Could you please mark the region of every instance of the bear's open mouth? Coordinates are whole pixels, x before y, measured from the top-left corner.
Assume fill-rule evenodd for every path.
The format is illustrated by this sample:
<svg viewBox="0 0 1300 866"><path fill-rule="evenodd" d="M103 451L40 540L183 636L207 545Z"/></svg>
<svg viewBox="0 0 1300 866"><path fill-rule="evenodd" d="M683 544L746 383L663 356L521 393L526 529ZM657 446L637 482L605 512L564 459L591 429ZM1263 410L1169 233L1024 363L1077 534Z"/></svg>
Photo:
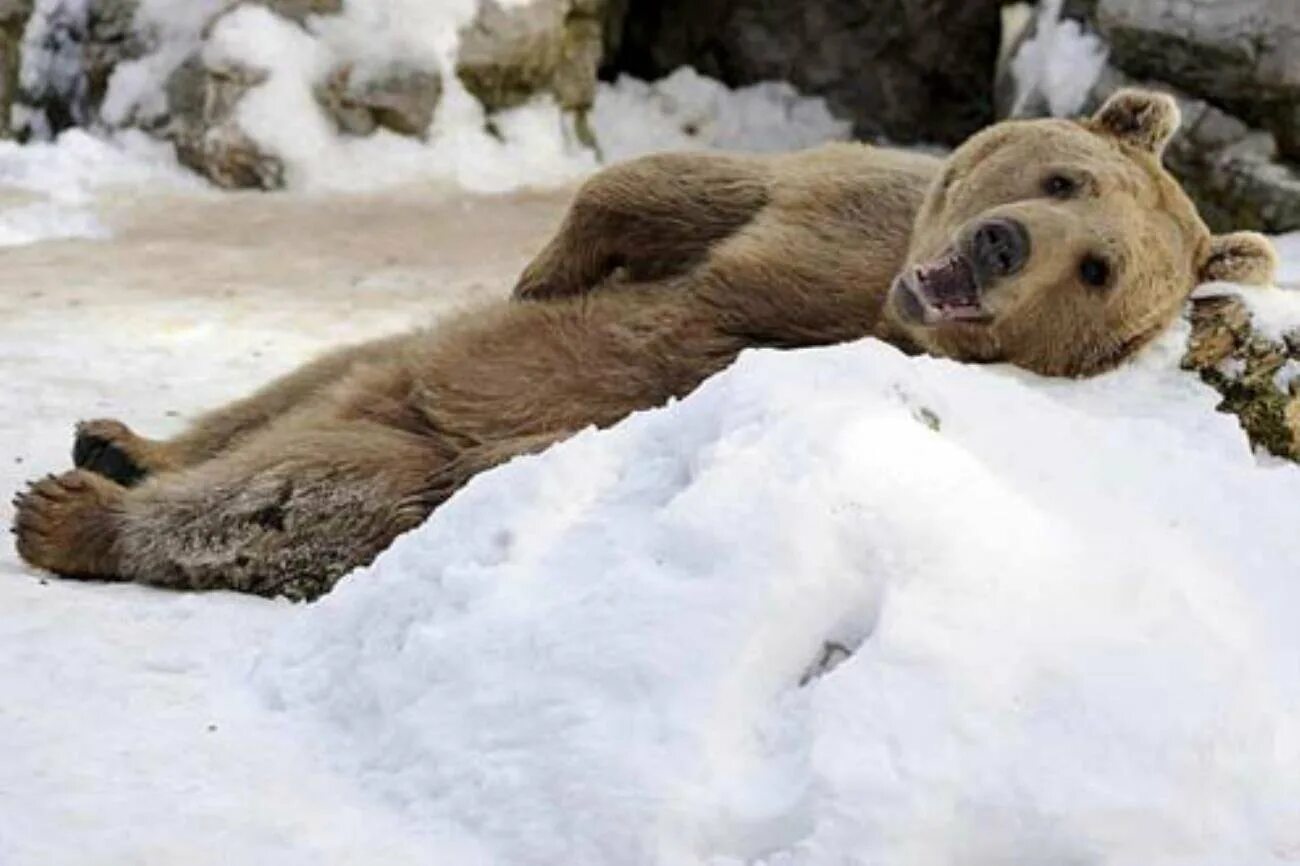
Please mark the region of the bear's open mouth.
<svg viewBox="0 0 1300 866"><path fill-rule="evenodd" d="M934 325L944 322L955 322L976 324L988 322L991 318L983 303L982 295L972 266L967 257L954 249L931 261L913 266L903 272L895 282L898 309L904 318L916 324Z"/></svg>

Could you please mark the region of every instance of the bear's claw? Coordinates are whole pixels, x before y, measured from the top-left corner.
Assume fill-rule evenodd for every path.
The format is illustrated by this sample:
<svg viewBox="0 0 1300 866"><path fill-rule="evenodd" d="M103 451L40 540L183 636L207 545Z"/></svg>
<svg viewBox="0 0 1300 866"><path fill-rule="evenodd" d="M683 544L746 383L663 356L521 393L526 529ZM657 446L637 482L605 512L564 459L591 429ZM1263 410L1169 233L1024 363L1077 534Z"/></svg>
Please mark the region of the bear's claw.
<svg viewBox="0 0 1300 866"><path fill-rule="evenodd" d="M15 495L13 501L15 512L11 529L16 538L15 546L20 557L31 565L68 576L79 577L107 577L112 575L112 549L115 532L111 513L120 500L122 488L110 481L83 470L74 470L58 476L50 475L33 482Z"/></svg>
<svg viewBox="0 0 1300 866"><path fill-rule="evenodd" d="M127 451L123 444L135 437L128 428L119 422L103 420L78 423L76 430L73 451L73 462L75 466L95 473L129 487L137 484L149 474Z"/></svg>

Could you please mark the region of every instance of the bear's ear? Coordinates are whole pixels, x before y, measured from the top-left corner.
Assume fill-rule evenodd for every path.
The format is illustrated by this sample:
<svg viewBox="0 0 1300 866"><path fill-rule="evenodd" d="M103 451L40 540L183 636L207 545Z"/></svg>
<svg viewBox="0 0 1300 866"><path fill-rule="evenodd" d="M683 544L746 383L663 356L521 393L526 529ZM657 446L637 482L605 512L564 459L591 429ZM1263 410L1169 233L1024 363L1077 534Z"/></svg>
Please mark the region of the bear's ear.
<svg viewBox="0 0 1300 866"><path fill-rule="evenodd" d="M1220 281L1254 285L1268 285L1272 283L1277 261L1277 255L1270 241L1264 236L1254 232L1243 231L1212 237L1208 253L1199 270L1199 277L1202 282Z"/></svg>
<svg viewBox="0 0 1300 866"><path fill-rule="evenodd" d="M1159 156L1181 122L1181 115L1176 101L1167 94L1138 89L1121 89L1113 94L1094 114L1089 124L1095 131L1113 136L1126 143Z"/></svg>

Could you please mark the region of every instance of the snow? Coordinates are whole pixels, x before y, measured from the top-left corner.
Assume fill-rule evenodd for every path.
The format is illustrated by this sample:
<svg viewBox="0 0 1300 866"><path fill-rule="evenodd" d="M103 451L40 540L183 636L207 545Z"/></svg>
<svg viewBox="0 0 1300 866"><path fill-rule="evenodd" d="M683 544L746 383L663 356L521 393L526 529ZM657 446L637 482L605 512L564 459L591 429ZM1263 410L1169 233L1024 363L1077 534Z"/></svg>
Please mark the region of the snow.
<svg viewBox="0 0 1300 866"><path fill-rule="evenodd" d="M1300 231L1273 238L1274 245L1280 258L1279 268L1276 277L1277 285L1300 290Z"/></svg>
<svg viewBox="0 0 1300 866"><path fill-rule="evenodd" d="M244 63L271 71L267 82L251 91L239 105L240 124L252 138L285 161L289 185L297 188L354 190L394 186L414 179L437 178L477 192L497 192L527 186L553 186L577 179L597 167L594 155L566 138L558 109L543 100L502 114L497 124L498 136L487 132L482 109L452 77L444 76L444 93L436 114L435 127L428 143L382 131L365 138L342 137L317 104L311 86L327 75L336 60L327 43L260 6L241 7L219 21L204 50L209 63Z"/></svg>
<svg viewBox="0 0 1300 866"><path fill-rule="evenodd" d="M97 214L96 197L103 192L152 184L162 188L193 188L197 181L182 172L164 146L130 130L110 140L95 137L79 129L69 129L55 141L20 145L12 141L0 141L0 197L0 248L59 238L105 238L110 233Z"/></svg>
<svg viewBox="0 0 1300 866"><path fill-rule="evenodd" d="M1278 862L1300 851L1300 642L1294 635L1300 544L1294 525L1300 468L1261 468L1212 395L1175 370L1179 334L1138 365L1086 385L1048 386L1020 374L907 357L876 341L799 353L753 352L682 403L576 439L483 477L316 607L298 612L260 663L257 678L273 701L327 742L336 766L424 825L464 827L501 863L942 862L1096 861L1158 863ZM853 648L852 657L824 677L799 685L829 642ZM1142 411L1115 416L1117 394Z"/></svg>
<svg viewBox="0 0 1300 866"><path fill-rule="evenodd" d="M19 82L24 94L42 101L53 97L68 106L72 121L82 123L88 120L87 100L88 88L82 68L81 43L87 24L90 0L36 0L22 38L19 65ZM50 123L43 110L35 110L25 119L39 135L48 136Z"/></svg>
<svg viewBox="0 0 1300 866"><path fill-rule="evenodd" d="M1107 48L1099 36L1083 29L1079 21L1061 17L1063 0L1045 0L1039 6L1035 19L1033 36L1020 45L1011 61L1010 69L1016 87L1014 100L1010 114L1014 117L1027 115L1035 103L1044 102L1049 115L1059 117L1075 116L1082 110L1090 90L1102 72L1107 58Z"/></svg>
<svg viewBox="0 0 1300 866"><path fill-rule="evenodd" d="M164 115L166 106L163 89L167 78L203 44L203 28L226 4L226 0L141 0L134 13L133 23L138 32L147 34L146 43L153 49L140 57L125 59L114 67L100 112L103 122L112 128L134 123L147 124Z"/></svg>
<svg viewBox="0 0 1300 866"><path fill-rule="evenodd" d="M658 82L648 83L625 76L613 84L601 84L593 112L593 125L604 159L612 162L656 151L710 148L764 152L791 150L850 137L851 123L834 118L823 100L803 97L786 82L767 82L731 90L685 66Z"/></svg>
<svg viewBox="0 0 1300 866"><path fill-rule="evenodd" d="M318 605L43 580L0 551L0 850L5 866L125 862L727 864L1098 862L1155 864L1286 863L1300 857L1300 696L1298 467L1257 458L1212 391L1176 367L1186 328L1177 329L1126 369L1081 383L905 356L875 341L799 353L753 352L687 399L486 474ZM12 248L7 273L22 292L0 297L0 481L7 487L65 464L72 419L120 412L161 433L200 408L231 398L322 347L391 330L454 297L498 294L557 217L562 200L211 196L185 191L105 212L114 237ZM275 245L248 244L265 226L278 226Z"/></svg>

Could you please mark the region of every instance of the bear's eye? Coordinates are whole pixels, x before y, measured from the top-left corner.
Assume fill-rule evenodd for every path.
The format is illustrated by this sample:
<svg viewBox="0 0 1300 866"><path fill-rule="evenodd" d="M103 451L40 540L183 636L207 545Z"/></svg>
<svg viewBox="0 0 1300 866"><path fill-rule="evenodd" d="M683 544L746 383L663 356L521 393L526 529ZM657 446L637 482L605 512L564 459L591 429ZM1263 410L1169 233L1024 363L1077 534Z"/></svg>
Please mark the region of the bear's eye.
<svg viewBox="0 0 1300 866"><path fill-rule="evenodd" d="M1055 198L1069 198L1076 192L1078 185L1075 180L1062 174L1055 173L1048 176L1043 183L1044 192L1049 196Z"/></svg>
<svg viewBox="0 0 1300 866"><path fill-rule="evenodd" d="M1086 285L1096 288L1105 288L1110 281L1111 271L1109 264L1103 259L1094 255L1087 255L1081 261L1079 267L1079 277Z"/></svg>

